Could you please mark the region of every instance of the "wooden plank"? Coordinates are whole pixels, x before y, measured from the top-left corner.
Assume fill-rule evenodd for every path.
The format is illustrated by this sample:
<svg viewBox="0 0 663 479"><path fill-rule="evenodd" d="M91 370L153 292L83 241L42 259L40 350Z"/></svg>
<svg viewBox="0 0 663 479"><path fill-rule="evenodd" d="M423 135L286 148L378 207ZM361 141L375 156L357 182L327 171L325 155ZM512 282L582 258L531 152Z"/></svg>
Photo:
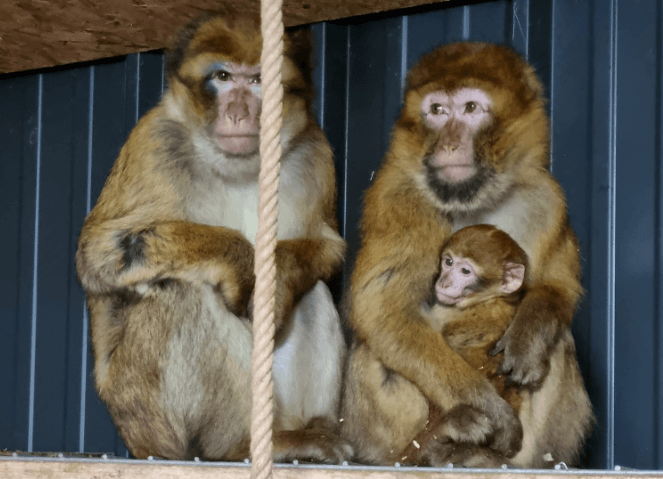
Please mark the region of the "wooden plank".
<svg viewBox="0 0 663 479"><path fill-rule="evenodd" d="M7 73L91 60L162 48L175 30L204 11L227 11L228 8L257 15L259 11L259 0L189 0L184 3L165 0L12 0L0 2L0 73ZM311 23L432 3L445 0L284 0L284 23L288 26Z"/></svg>
<svg viewBox="0 0 663 479"><path fill-rule="evenodd" d="M79 460L28 460L21 458L0 458L0 477L19 479L109 479L113 478L134 479L249 479L251 469L246 465L233 465L213 463L189 463L161 461L114 460L101 461ZM285 466L277 465L274 470L274 479L523 479L527 478L546 479L627 479L663 478L663 471L581 471L577 470L559 471L503 470L486 470L411 468L324 467L298 466Z"/></svg>

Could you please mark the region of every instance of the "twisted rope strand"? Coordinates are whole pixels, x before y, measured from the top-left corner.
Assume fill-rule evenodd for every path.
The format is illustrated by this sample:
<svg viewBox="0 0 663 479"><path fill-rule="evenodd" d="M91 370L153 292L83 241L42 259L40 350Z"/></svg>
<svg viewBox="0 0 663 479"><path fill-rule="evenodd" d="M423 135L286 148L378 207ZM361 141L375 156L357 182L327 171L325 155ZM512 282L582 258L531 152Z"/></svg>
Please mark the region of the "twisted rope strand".
<svg viewBox="0 0 663 479"><path fill-rule="evenodd" d="M273 394L272 371L275 326L274 321L274 312L276 289L275 249L277 240L278 216L278 191L281 153L280 134L282 122L282 111L283 89L281 81L281 69L283 58L283 41L282 0L261 0L261 23L263 46L261 58L263 103L262 104L260 142L261 168L259 178L258 230L255 247L255 268L256 282L254 296L254 344L252 358L252 395L251 454L252 460L251 479L271 479L273 470L272 453Z"/></svg>

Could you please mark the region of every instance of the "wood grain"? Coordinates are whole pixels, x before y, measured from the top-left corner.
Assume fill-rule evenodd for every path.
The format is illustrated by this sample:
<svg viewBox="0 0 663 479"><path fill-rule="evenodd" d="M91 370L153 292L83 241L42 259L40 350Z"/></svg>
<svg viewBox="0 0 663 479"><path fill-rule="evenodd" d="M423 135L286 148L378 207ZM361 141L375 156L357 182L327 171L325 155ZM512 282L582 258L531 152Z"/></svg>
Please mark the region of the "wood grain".
<svg viewBox="0 0 663 479"><path fill-rule="evenodd" d="M259 0L188 0L184 2L165 0L7 0L0 2L0 74L86 61L163 48L174 31L191 19L206 11L226 11L230 9L257 15L259 11ZM433 3L437 0L284 0L284 23L288 26L318 22Z"/></svg>
<svg viewBox="0 0 663 479"><path fill-rule="evenodd" d="M214 463L187 464L162 462L134 461L130 460L118 461L25 460L21 459L0 458L0 477L20 479L109 479L113 478L134 479L249 479L250 467L221 465ZM600 479L634 479L663 478L663 471L628 471L619 473L612 471L541 471L489 470L478 472L470 470L433 470L426 468L370 468L348 467L327 468L301 467L275 467L274 472L274 479L526 479L581 479L585 478Z"/></svg>

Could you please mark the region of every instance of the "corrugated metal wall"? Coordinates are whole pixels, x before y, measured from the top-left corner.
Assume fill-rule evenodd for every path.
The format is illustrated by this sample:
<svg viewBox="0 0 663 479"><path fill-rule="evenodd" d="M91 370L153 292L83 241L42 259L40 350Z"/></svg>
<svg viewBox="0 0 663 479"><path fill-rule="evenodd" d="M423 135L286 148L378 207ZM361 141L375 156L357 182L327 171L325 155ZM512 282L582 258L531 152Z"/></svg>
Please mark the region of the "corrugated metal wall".
<svg viewBox="0 0 663 479"><path fill-rule="evenodd" d="M362 194L387 147L390 128L398 114L404 74L421 54L444 42L465 39L507 43L529 57L546 85L553 122L553 171L567 191L571 218L581 242L586 296L573 326L582 368L599 421L585 460L590 467L611 468L616 464L643 469L663 469L663 341L660 324L663 308L662 202L663 72L663 6L656 0L500 0L437 6L391 14L316 25L316 112L335 150L339 181L339 214L344 235L350 244L350 264L357 248L357 230ZM77 237L83 218L95 200L118 151L137 118L158 101L163 89L163 61L161 53L151 53L31 74L0 77L0 250L3 258L0 279L0 449L127 453L93 387L84 296L76 278L73 260Z"/></svg>

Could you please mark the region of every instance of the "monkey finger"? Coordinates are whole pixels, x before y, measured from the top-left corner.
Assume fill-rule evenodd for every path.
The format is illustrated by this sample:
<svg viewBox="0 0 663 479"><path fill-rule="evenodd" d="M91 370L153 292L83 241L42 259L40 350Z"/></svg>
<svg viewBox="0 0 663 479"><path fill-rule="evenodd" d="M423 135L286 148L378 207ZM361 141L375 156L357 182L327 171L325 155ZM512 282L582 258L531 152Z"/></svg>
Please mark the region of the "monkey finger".
<svg viewBox="0 0 663 479"><path fill-rule="evenodd" d="M324 428L316 428L291 431L281 431L274 436L274 462L308 461L317 463L340 464L353 458L354 452L351 444L334 432Z"/></svg>
<svg viewBox="0 0 663 479"><path fill-rule="evenodd" d="M505 341L500 340L495 343L495 344L493 348L488 351L489 356L495 356L500 353L504 351L506 345Z"/></svg>
<svg viewBox="0 0 663 479"><path fill-rule="evenodd" d="M439 437L447 437L455 442L465 442L475 444L487 444L488 440L493 434L493 427L487 415L480 411L470 406L464 405L460 405L453 408L445 414L444 421L436 435Z"/></svg>
<svg viewBox="0 0 663 479"><path fill-rule="evenodd" d="M498 369L498 374L505 375L509 382L521 385L533 387L537 386L546 376L549 369L549 364L548 351L544 344L535 342L530 344L528 348L520 347L513 347L514 341L504 349L504 357Z"/></svg>
<svg viewBox="0 0 663 479"><path fill-rule="evenodd" d="M445 467L450 463L454 465L473 468L498 468L505 464L509 464L509 461L503 456L495 452L488 448L471 444L466 444L444 443L435 442L430 445L425 452L429 465L435 467Z"/></svg>
<svg viewBox="0 0 663 479"><path fill-rule="evenodd" d="M522 444L523 432L522 425L514 409L500 396L499 400L486 404L484 408L490 419L494 429L492 439L489 443L489 447L493 450L507 457L511 457L520 450Z"/></svg>

